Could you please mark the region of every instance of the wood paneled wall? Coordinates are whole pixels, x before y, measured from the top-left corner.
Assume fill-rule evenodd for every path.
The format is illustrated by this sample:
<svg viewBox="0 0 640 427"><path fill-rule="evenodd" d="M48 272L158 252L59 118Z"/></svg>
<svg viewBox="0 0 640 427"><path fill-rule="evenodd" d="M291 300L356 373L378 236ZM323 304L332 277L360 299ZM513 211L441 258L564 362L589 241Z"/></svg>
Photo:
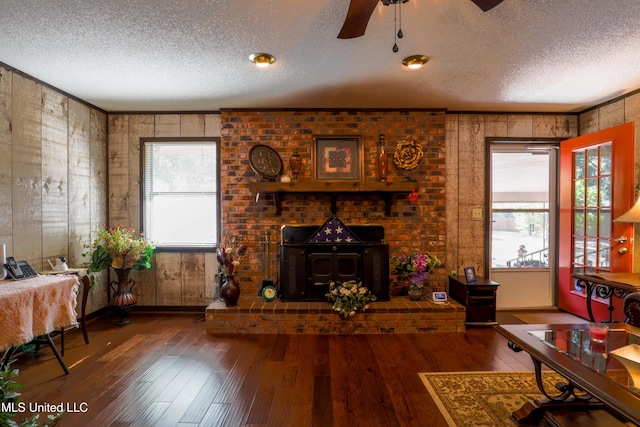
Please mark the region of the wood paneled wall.
<svg viewBox="0 0 640 427"><path fill-rule="evenodd" d="M220 114L110 114L108 119L109 197L109 226L123 225L140 230L140 191L141 187L140 164L140 137L220 137ZM138 295L138 304L146 306L206 306L212 302L217 264L215 253L195 252L156 252L152 258L153 270L133 271L130 276L137 281L135 289Z"/></svg>
<svg viewBox="0 0 640 427"><path fill-rule="evenodd" d="M139 229L140 137L162 137L221 136L220 114L107 114L12 70L0 68L0 204L0 243L5 243L9 254L32 263L36 269L44 269L47 260L60 255L67 256L71 265L83 264L83 246L90 243L100 225L127 225ZM580 115L474 114L445 114L446 224L445 260L448 272L474 264L479 274L484 274L484 222L471 219L471 208L485 206L485 140L489 137L548 137L569 138L631 121L640 122L640 94L635 94L591 110ZM141 305L170 306L206 305L211 301L216 268L215 253L159 253L154 256L154 270L134 272ZM89 312L107 306L106 277L105 272L89 297ZM640 266L640 258L635 250L634 263L636 272ZM640 154L640 138L636 134L636 151ZM636 183L640 182L640 168L636 167ZM634 239L640 239L640 226ZM246 157L241 160L246 167Z"/></svg>
<svg viewBox="0 0 640 427"><path fill-rule="evenodd" d="M579 134L583 135L606 129L615 126L630 122L635 122L635 156L636 160L635 175L635 181L636 199L640 194L640 92L611 102L584 113L579 116L580 122ZM633 271L640 271L640 226L636 226L634 232Z"/></svg>
<svg viewBox="0 0 640 427"><path fill-rule="evenodd" d="M106 154L106 114L19 73L0 67L0 243L6 244L8 254L20 259L25 259L38 271L50 269L47 261L59 256L66 257L70 266L81 266L87 261L82 256L84 246L92 243L92 232L105 222L107 213L106 192L107 161ZM106 284L102 283L91 290L87 310L91 313L107 305Z"/></svg>
<svg viewBox="0 0 640 427"><path fill-rule="evenodd" d="M463 267L474 266L478 275L484 276L485 237L484 220L472 220L472 208L482 208L483 218L487 214L484 210L486 197L486 166L485 162L486 138L568 138L577 136L578 128L578 119L576 115L482 114L446 114L446 121L446 206L447 232L446 257L447 273L455 270L461 275Z"/></svg>

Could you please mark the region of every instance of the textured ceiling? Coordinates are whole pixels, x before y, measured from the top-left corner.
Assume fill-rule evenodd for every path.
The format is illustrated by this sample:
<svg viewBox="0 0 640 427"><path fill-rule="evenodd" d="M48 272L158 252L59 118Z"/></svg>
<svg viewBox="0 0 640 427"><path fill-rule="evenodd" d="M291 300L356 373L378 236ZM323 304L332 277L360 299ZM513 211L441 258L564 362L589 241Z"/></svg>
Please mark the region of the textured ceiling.
<svg viewBox="0 0 640 427"><path fill-rule="evenodd" d="M394 54L394 8L380 5L375 9L363 38L337 40L350 0L92 0L0 0L0 61L49 84L108 111L207 111L225 108L443 108L459 111L512 111L575 112L640 88L640 0L507 0L485 14L469 0L411 0L402 6L403 39L398 40L399 52ZM266 69L258 69L247 58L253 52L267 52L277 56L276 64ZM420 53L432 58L421 70L410 70L400 64L403 57Z"/></svg>

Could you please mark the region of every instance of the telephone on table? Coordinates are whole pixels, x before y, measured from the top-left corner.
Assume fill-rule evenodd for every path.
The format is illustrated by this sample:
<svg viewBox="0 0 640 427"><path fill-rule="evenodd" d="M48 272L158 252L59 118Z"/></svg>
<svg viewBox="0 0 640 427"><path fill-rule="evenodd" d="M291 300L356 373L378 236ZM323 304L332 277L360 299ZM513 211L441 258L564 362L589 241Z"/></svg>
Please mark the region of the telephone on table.
<svg viewBox="0 0 640 427"><path fill-rule="evenodd" d="M4 265L5 269L9 275L9 277L15 280L24 279L29 277L38 276L37 272L31 267L27 261L17 261L12 257L7 257L7 261Z"/></svg>

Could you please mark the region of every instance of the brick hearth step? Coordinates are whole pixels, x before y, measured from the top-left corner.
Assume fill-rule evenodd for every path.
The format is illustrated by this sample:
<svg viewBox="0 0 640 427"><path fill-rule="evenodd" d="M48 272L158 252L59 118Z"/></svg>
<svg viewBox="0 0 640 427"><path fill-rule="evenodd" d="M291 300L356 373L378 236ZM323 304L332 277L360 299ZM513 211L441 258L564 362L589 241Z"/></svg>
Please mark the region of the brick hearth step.
<svg viewBox="0 0 640 427"><path fill-rule="evenodd" d="M366 312L358 312L354 318L347 320L343 319L332 309L330 302L284 302L280 301L264 302L261 297L241 296L236 307L226 307L221 301L217 301L206 308L206 331L211 334L224 333L271 334L363 334L457 332L465 332L465 308L452 299L447 305L438 304L428 301L412 301L405 297L392 297L390 301L375 301Z"/></svg>

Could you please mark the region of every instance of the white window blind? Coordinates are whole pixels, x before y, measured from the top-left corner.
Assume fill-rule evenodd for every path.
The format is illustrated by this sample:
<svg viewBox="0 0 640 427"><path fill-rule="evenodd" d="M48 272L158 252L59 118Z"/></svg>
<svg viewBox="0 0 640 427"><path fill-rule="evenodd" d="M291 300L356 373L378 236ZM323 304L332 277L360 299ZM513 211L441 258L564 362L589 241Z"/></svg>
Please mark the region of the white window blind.
<svg viewBox="0 0 640 427"><path fill-rule="evenodd" d="M167 246L192 247L215 246L218 239L217 232L218 209L217 154L215 141L190 141L168 142L144 141L144 168L143 229L146 237L154 242L157 247Z"/></svg>

